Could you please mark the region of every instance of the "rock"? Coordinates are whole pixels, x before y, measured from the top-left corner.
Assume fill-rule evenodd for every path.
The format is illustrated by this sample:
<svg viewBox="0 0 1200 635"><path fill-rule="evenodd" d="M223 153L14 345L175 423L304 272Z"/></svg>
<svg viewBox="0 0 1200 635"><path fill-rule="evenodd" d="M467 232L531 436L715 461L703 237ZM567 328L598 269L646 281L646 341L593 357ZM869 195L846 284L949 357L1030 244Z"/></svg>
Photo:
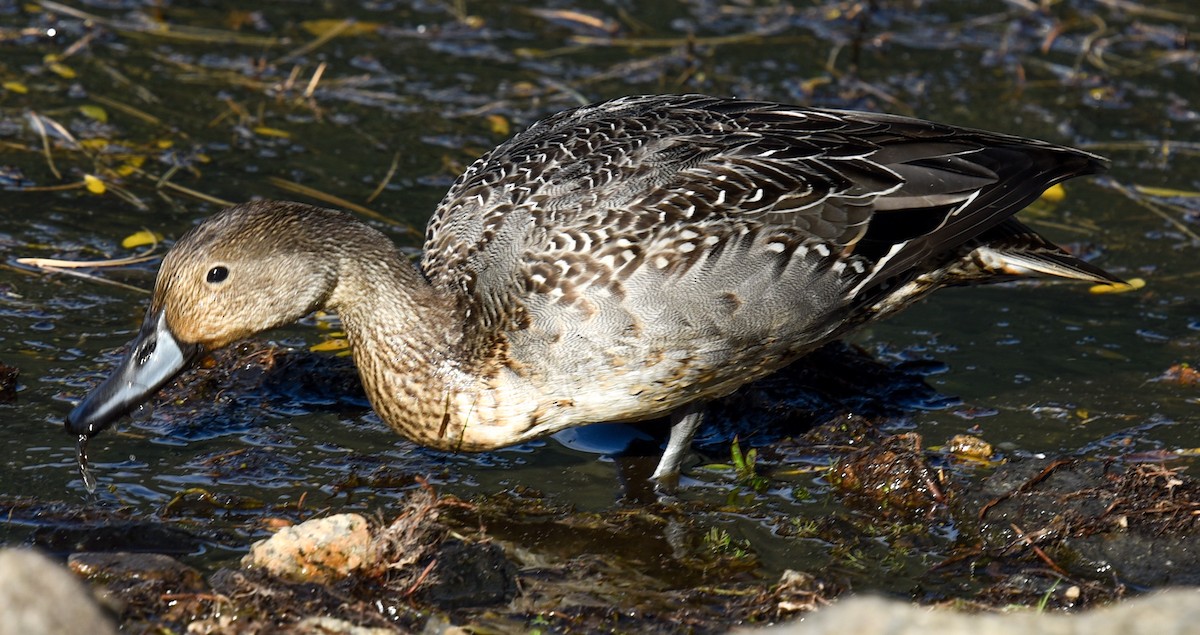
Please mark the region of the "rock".
<svg viewBox="0 0 1200 635"><path fill-rule="evenodd" d="M1002 614L972 614L912 605L907 602L864 596L843 599L826 608L806 615L803 620L763 629L737 629L733 633L771 635L843 635L848 634L926 635L933 633L952 635L1007 635L1013 633L1036 633L1040 635L1125 635L1131 633L1153 633L1157 635L1182 635L1195 632L1200 620L1200 588L1181 588L1129 600L1095 610L1075 614L1041 613L1032 610Z"/></svg>
<svg viewBox="0 0 1200 635"><path fill-rule="evenodd" d="M373 563L376 551L370 527L366 519L359 514L341 514L323 518L313 519L292 527L285 528L269 538L254 544L242 561L243 566L262 569L288 581L327 583L346 577Z"/></svg>
<svg viewBox="0 0 1200 635"><path fill-rule="evenodd" d="M159 522L125 521L102 519L97 523L78 523L64 522L36 528L30 539L35 546L53 554L65 554L79 552L136 552L184 555L199 552L204 544L202 539L188 532Z"/></svg>
<svg viewBox="0 0 1200 635"><path fill-rule="evenodd" d="M503 549L495 543L472 543L450 538L442 543L436 556L436 565L430 580L421 587L423 598L444 609L500 604L509 602L518 594L517 569L506 557Z"/></svg>
<svg viewBox="0 0 1200 635"><path fill-rule="evenodd" d="M134 553L83 552L72 554L68 559L68 567L77 574L100 584L111 584L133 579L143 582L159 582L163 587L163 592L187 593L201 592L208 589L201 573L167 555L151 553Z"/></svg>
<svg viewBox="0 0 1200 635"><path fill-rule="evenodd" d="M0 635L56 635L70 633L87 633L95 635L115 635L117 631L110 619L105 615L93 597L91 590L59 564L32 550L7 548L0 550Z"/></svg>
<svg viewBox="0 0 1200 635"><path fill-rule="evenodd" d="M1037 561L1028 545L1035 545L1046 553L1072 578L1115 580L1130 587L1142 589L1200 585L1200 528L1195 511L1200 504L1200 480L1160 464L1123 464L1106 460L1049 459L1012 461L1000 467L964 495L957 513L960 529L980 535L980 544L990 560L1005 558Z"/></svg>
<svg viewBox="0 0 1200 635"><path fill-rule="evenodd" d="M85 552L70 555L67 565L78 575L86 578L91 583L103 588L105 603L116 607L122 626L128 630L133 625L139 626L133 631L160 632L173 632L212 609L214 602L208 585L199 571L166 555L150 553L100 552Z"/></svg>

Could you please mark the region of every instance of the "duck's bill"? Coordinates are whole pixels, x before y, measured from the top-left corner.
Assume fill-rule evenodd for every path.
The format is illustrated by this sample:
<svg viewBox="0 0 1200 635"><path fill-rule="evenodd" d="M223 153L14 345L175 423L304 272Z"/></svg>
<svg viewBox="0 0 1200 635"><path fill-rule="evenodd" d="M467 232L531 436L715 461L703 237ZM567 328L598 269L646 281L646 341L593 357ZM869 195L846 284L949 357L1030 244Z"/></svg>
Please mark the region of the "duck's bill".
<svg viewBox="0 0 1200 635"><path fill-rule="evenodd" d="M182 370L189 366L202 353L202 347L180 343L167 326L164 312L160 310L147 316L127 355L109 377L87 395L84 399L67 417L65 424L67 431L73 434L90 437L110 426L113 422L147 399Z"/></svg>

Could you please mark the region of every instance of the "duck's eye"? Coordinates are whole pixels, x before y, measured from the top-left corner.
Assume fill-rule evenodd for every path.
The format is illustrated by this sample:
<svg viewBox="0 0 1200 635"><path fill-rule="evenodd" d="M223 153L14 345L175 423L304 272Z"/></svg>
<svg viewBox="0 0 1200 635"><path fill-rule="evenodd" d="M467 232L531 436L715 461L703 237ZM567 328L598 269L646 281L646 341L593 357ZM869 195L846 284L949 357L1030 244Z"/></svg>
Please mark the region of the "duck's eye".
<svg viewBox="0 0 1200 635"><path fill-rule="evenodd" d="M206 279L208 283L219 283L225 280L228 276L229 272L227 268L223 266L217 266L212 268L207 272Z"/></svg>

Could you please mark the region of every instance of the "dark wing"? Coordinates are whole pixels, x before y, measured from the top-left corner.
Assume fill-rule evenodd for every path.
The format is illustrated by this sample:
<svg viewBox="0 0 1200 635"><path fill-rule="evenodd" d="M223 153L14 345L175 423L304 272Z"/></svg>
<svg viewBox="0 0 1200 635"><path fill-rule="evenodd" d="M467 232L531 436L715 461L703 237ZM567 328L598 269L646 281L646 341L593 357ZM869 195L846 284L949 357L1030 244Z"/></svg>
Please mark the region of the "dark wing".
<svg viewBox="0 0 1200 635"><path fill-rule="evenodd" d="M540 122L477 161L456 181L429 223L423 269L434 283L463 290L488 323L516 317L503 314L531 284L521 279L522 263L535 259L561 262L568 274L571 253L594 257L613 250L635 258L639 247L679 233L682 226L701 233L728 234L731 227L778 229L831 253L830 262L850 263L847 300L963 255L962 250L990 232L1004 238L1014 232L996 228L1052 185L1068 178L1103 171L1106 161L1095 155L1034 140L954 127L898 116L816 109L690 95L625 98L563 112ZM680 242L679 260L695 259L702 241ZM614 267L608 277L619 282L621 271Z"/></svg>

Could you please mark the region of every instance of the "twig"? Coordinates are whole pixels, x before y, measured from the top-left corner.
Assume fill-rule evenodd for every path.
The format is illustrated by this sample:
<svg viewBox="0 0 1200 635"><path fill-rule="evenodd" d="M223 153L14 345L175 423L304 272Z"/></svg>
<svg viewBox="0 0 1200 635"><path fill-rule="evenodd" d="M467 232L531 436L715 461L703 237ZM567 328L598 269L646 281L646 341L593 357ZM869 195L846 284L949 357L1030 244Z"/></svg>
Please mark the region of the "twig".
<svg viewBox="0 0 1200 635"><path fill-rule="evenodd" d="M1200 154L1200 143L1174 140L1132 140L1130 141L1106 142L1084 144L1080 147L1086 150L1100 152L1126 151L1130 150L1139 151L1155 151L1165 155L1186 152Z"/></svg>
<svg viewBox="0 0 1200 635"><path fill-rule="evenodd" d="M410 587L403 596L408 597L415 593L419 587L426 579L436 565L438 561L436 558L427 565L414 583Z"/></svg>
<svg viewBox="0 0 1200 635"><path fill-rule="evenodd" d="M1073 463L1073 459L1057 459L1044 468L1039 474L1028 480L1015 489L1000 495L985 504L980 510L978 514L978 519L982 521L990 509L1007 499L1016 494L1024 492L1035 486L1042 481L1059 468Z"/></svg>
<svg viewBox="0 0 1200 635"><path fill-rule="evenodd" d="M1200 244L1200 237L1185 224L1162 209L1160 205L1137 193L1133 190L1114 180L1106 179L1104 182L1136 203L1165 220L1190 239L1195 244Z"/></svg>
<svg viewBox="0 0 1200 635"><path fill-rule="evenodd" d="M400 158L400 152L395 152L391 165L383 178L372 193L367 197L366 202L369 203L373 202L382 192L391 180L397 171Z"/></svg>
<svg viewBox="0 0 1200 635"><path fill-rule="evenodd" d="M1010 523L1010 527L1025 544L1033 550L1035 554L1053 570L1064 578L1069 579L1069 574L1055 563L1040 547L1036 545L1030 537L1026 534L1014 523Z"/></svg>
<svg viewBox="0 0 1200 635"><path fill-rule="evenodd" d="M1098 0L1099 4L1136 16L1148 16L1171 21L1193 23L1199 18L1193 13L1183 13L1145 6L1149 3L1126 0Z"/></svg>
<svg viewBox="0 0 1200 635"><path fill-rule="evenodd" d="M570 36L569 40L574 43L587 46L627 47L640 48L675 48L685 46L713 46L729 44L761 43L767 38L763 35L758 33L742 33L721 36L701 37L645 38L620 38L579 35ZM773 38L771 42L776 42L781 38Z"/></svg>
<svg viewBox="0 0 1200 635"><path fill-rule="evenodd" d="M306 196L351 210L378 221L402 228L416 234L416 230L406 223L389 218L378 212L352 202L343 198L291 181L277 177L268 177L268 182L277 187L286 191Z"/></svg>
<svg viewBox="0 0 1200 635"><path fill-rule="evenodd" d="M93 92L88 94L90 99L115 110L119 111L153 125L158 126L162 126L162 120L157 117L139 109L129 105Z"/></svg>
<svg viewBox="0 0 1200 635"><path fill-rule="evenodd" d="M41 139L43 148L43 152L48 164L49 168L57 180L61 180L62 176L56 167L53 158L48 135L41 117L36 113L31 111L28 118L33 124Z"/></svg>
<svg viewBox="0 0 1200 635"><path fill-rule="evenodd" d="M321 62L318 66L308 84L302 96L309 99L315 91L317 85L327 66L327 62Z"/></svg>
<svg viewBox="0 0 1200 635"><path fill-rule="evenodd" d="M161 182L161 188L172 190L185 195L223 207L229 207L235 204L234 202L200 192L196 190L168 181Z"/></svg>
<svg viewBox="0 0 1200 635"><path fill-rule="evenodd" d="M157 258L158 254L143 253L132 257L94 261L79 261L47 258L29 257L18 258L14 261L20 264L42 268L62 269L119 267L132 265L150 261Z"/></svg>

